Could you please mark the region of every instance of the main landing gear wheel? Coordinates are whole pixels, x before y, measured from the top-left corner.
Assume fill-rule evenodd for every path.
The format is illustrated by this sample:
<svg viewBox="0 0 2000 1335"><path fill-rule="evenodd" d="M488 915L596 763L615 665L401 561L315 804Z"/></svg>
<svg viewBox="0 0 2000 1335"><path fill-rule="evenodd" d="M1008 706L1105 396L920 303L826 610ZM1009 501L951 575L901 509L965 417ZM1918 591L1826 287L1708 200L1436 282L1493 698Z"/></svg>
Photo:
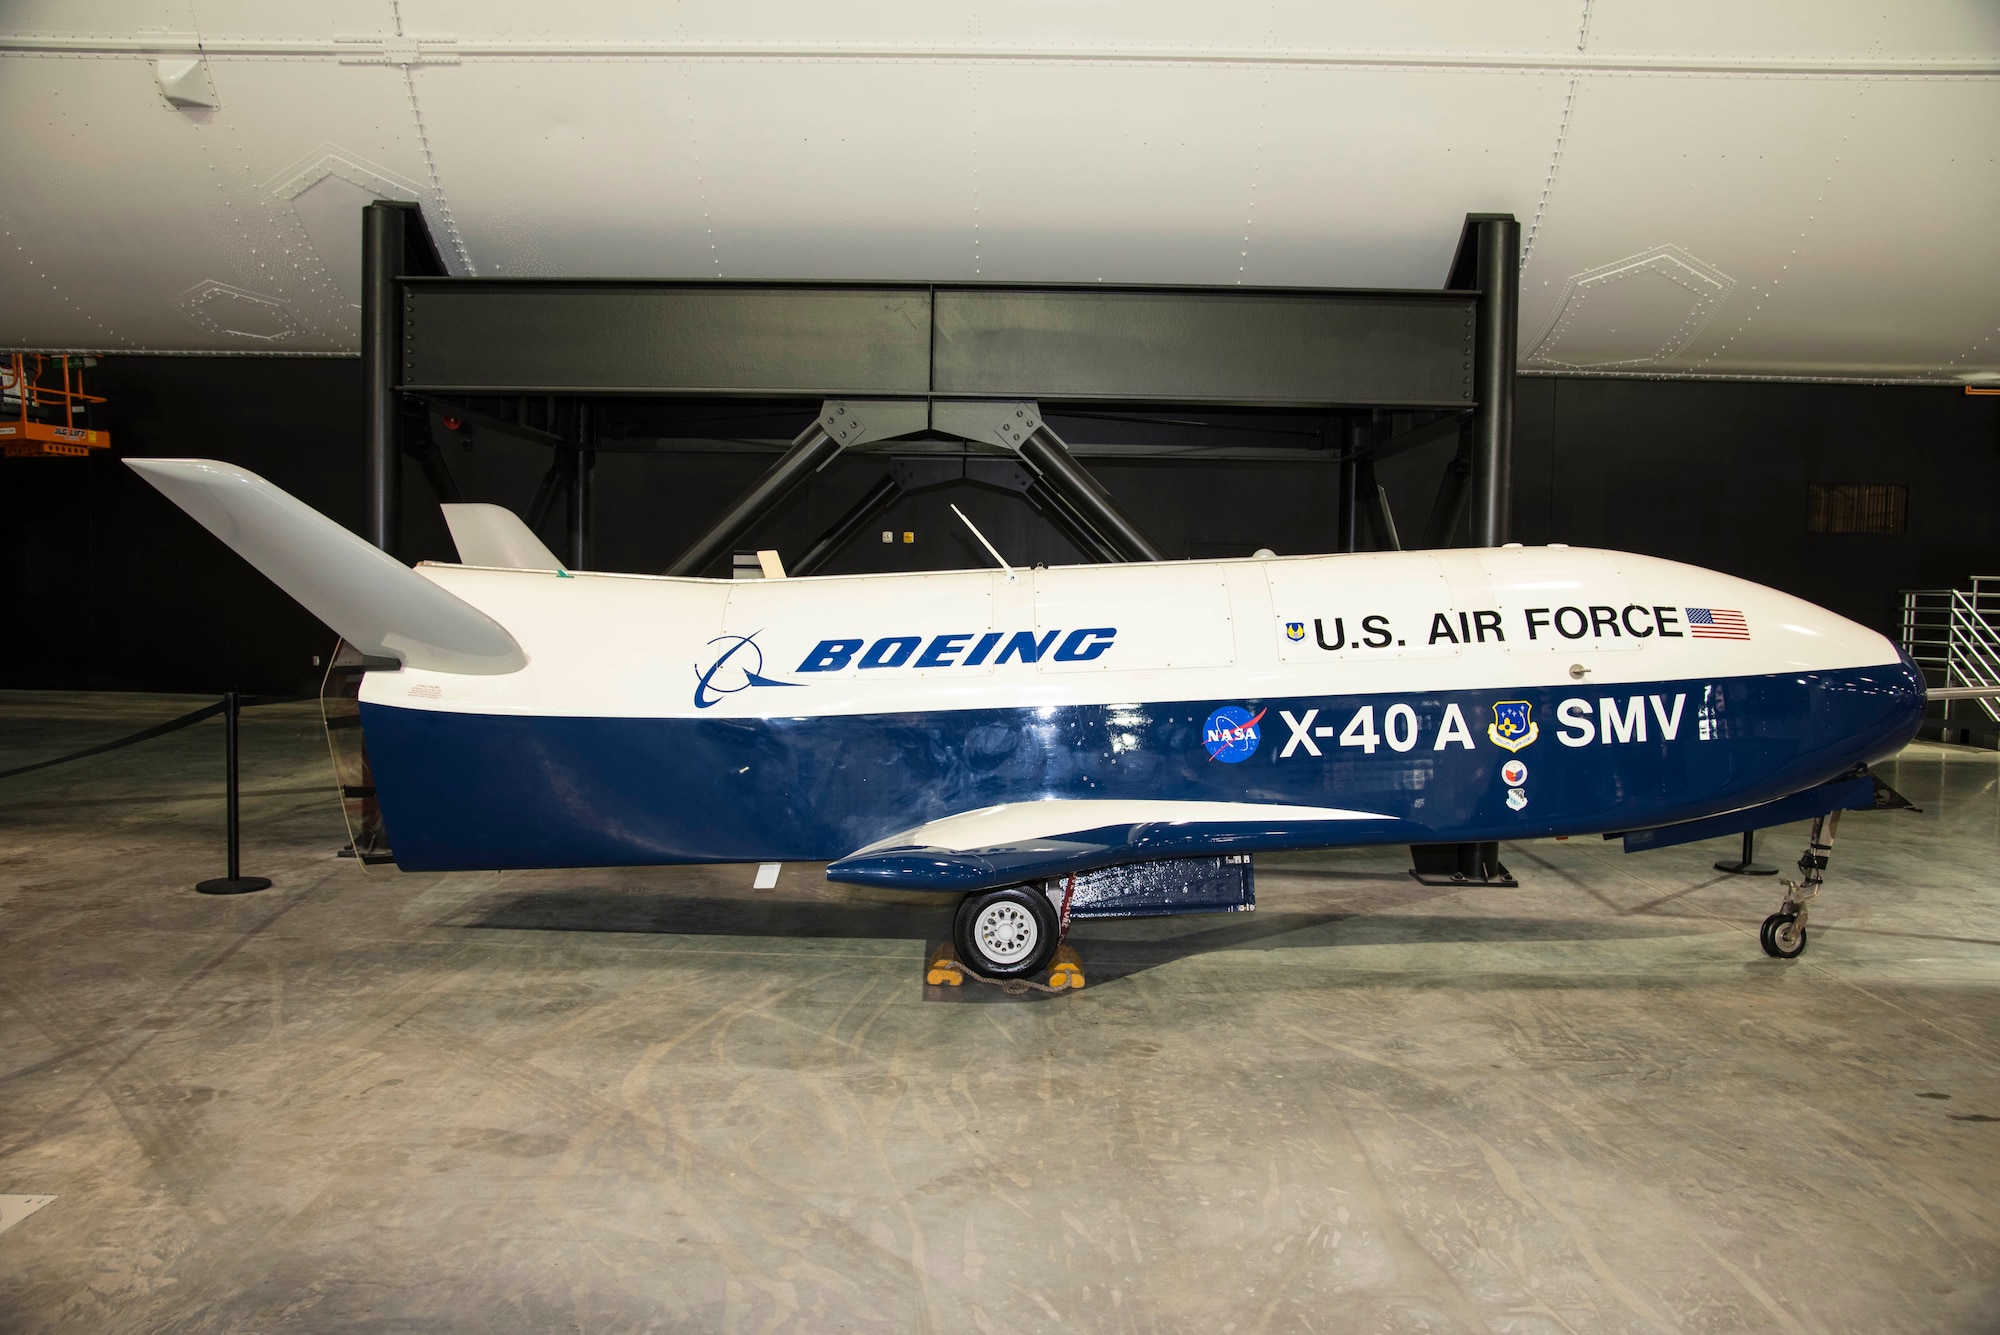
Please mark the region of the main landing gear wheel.
<svg viewBox="0 0 2000 1335"><path fill-rule="evenodd" d="M1806 947L1808 938L1806 928L1799 924L1797 914L1781 912L1772 914L1764 921L1760 933L1760 943L1765 953L1775 958L1790 959L1798 957Z"/></svg>
<svg viewBox="0 0 2000 1335"><path fill-rule="evenodd" d="M1059 925L1056 912L1043 894L1019 886L967 896L959 907L954 924L954 942L960 959L975 972L988 978L1016 978L1032 976L1046 967L1059 942Z"/></svg>

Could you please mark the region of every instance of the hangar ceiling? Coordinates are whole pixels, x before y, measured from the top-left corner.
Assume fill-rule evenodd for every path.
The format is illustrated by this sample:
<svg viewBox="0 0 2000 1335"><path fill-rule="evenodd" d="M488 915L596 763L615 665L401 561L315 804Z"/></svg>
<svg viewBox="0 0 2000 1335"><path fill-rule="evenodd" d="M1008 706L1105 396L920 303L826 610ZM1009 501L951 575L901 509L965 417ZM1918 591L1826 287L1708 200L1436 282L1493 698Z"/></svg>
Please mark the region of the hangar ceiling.
<svg viewBox="0 0 2000 1335"><path fill-rule="evenodd" d="M15 0L0 10L0 344L35 349L344 353L358 348L359 205L376 198L418 200L457 274L1439 287L1467 211L1511 211L1524 223L1521 358L1526 370L1950 381L2000 377L2000 267L1991 263L1991 220L2000 214L2000 9L1987 0L1661 5L1633 0L1449 0L1409 7L1288 0L1252 7L1177 2L979 6L905 0L530 4L386 0L280 5L239 0Z"/></svg>

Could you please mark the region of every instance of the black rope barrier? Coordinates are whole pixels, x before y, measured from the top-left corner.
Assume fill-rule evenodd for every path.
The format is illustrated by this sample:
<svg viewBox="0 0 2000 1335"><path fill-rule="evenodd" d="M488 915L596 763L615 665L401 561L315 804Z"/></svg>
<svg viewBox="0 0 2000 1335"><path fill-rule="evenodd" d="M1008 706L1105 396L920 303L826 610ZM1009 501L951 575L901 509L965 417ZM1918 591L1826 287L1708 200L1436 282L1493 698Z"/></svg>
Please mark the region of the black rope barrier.
<svg viewBox="0 0 2000 1335"><path fill-rule="evenodd" d="M0 780L6 779L110 752L157 738L225 713L229 703L225 700L201 708L179 717L116 740L73 753L0 772ZM293 697L260 697L240 701L243 708L288 703L297 703L318 698L313 696Z"/></svg>
<svg viewBox="0 0 2000 1335"><path fill-rule="evenodd" d="M180 717L113 741L70 754L0 772L0 779L6 779L121 749L166 735L223 713L227 702L218 702L198 709Z"/></svg>
<svg viewBox="0 0 2000 1335"><path fill-rule="evenodd" d="M195 888L203 894L234 895L270 888L270 879L242 875L240 865L238 718L242 707L300 702L317 698L312 696L245 698L231 691L222 700L116 740L73 753L0 772L2 780L85 759L162 737L221 714L225 720L226 792L226 877L201 881Z"/></svg>

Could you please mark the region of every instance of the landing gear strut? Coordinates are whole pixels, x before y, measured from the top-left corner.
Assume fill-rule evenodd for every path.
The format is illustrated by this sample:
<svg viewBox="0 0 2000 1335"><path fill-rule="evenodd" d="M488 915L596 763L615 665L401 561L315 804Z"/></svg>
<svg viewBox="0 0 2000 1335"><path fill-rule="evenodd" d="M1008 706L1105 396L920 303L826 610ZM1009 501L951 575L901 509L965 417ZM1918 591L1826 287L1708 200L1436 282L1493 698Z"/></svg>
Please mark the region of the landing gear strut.
<svg viewBox="0 0 2000 1335"><path fill-rule="evenodd" d="M1841 813L1837 811L1814 819L1809 839L1809 846L1797 863L1803 881L1784 880L1786 892L1779 911L1766 918L1760 931L1760 945L1766 954L1776 958L1791 959L1801 955L1807 944L1808 904L1820 891Z"/></svg>

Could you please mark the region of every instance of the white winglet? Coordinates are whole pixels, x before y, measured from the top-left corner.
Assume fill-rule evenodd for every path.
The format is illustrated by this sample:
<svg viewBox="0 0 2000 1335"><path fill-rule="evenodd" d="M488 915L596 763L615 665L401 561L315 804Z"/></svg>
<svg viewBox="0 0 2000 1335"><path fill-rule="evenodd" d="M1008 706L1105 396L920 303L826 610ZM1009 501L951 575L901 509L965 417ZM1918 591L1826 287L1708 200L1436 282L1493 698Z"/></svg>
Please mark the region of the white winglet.
<svg viewBox="0 0 2000 1335"><path fill-rule="evenodd" d="M1368 821L1385 819L1377 813L1338 808L1248 802L1150 799L1048 799L1004 804L953 814L864 846L851 856L861 856L889 848L919 846L961 851L1061 838L1086 830L1139 823L1278 823Z"/></svg>
<svg viewBox="0 0 2000 1335"><path fill-rule="evenodd" d="M202 459L126 459L129 466L365 655L397 657L412 667L482 676L509 673L526 666L526 656L510 633L494 620L259 476L231 464Z"/></svg>
<svg viewBox="0 0 2000 1335"><path fill-rule="evenodd" d="M471 566L549 571L565 570L561 562L514 512L502 506L480 503L448 503L440 505L462 563Z"/></svg>

